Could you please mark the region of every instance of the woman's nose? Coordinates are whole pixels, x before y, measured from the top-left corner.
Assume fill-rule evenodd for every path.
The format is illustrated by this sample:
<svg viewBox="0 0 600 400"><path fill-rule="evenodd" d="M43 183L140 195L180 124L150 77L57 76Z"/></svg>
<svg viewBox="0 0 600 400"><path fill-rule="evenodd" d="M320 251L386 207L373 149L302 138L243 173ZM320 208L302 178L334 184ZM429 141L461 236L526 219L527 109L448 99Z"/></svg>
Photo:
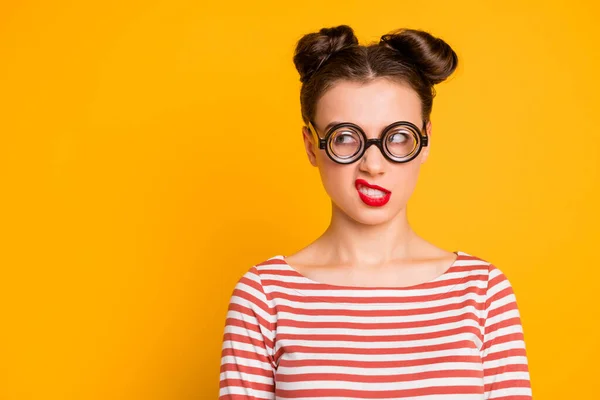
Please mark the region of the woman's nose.
<svg viewBox="0 0 600 400"><path fill-rule="evenodd" d="M386 160L384 156L376 145L373 144L367 148L360 161L360 168L362 171L372 175L380 174L384 171Z"/></svg>

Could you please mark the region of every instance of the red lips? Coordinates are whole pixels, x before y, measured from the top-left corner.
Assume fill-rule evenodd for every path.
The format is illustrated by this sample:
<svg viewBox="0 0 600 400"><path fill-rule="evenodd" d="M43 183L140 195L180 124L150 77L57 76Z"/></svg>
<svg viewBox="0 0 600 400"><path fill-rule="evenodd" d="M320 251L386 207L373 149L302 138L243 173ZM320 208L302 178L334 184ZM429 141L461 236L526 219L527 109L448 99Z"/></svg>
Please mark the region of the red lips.
<svg viewBox="0 0 600 400"><path fill-rule="evenodd" d="M391 192L386 189L376 185L372 185L361 179L356 179L355 185L358 194L360 198L363 202L369 206L376 207L380 207L386 204L389 200L391 196ZM360 192L359 187L361 186L366 186L366 187L379 190L385 193L385 196L376 197L372 197Z"/></svg>
<svg viewBox="0 0 600 400"><path fill-rule="evenodd" d="M390 191L382 187L375 185L370 184L366 181L362 179L357 179L355 182L356 189L358 189L360 185L361 186L365 186L369 188L376 189L382 191L386 193L391 193Z"/></svg>

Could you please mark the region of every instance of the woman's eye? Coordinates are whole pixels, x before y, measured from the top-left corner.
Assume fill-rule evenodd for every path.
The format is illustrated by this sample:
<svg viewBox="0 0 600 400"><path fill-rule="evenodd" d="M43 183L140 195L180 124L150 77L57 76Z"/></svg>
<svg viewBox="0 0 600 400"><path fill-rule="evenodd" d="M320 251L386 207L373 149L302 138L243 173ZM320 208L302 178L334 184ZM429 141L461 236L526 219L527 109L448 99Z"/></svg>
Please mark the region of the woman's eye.
<svg viewBox="0 0 600 400"><path fill-rule="evenodd" d="M402 143L408 140L408 135L405 133L401 132L397 132L391 135L390 134L388 141L394 143Z"/></svg>
<svg viewBox="0 0 600 400"><path fill-rule="evenodd" d="M340 134L335 137L335 143L338 144L351 144L355 142L356 141L354 137L354 135L347 133L349 134Z"/></svg>

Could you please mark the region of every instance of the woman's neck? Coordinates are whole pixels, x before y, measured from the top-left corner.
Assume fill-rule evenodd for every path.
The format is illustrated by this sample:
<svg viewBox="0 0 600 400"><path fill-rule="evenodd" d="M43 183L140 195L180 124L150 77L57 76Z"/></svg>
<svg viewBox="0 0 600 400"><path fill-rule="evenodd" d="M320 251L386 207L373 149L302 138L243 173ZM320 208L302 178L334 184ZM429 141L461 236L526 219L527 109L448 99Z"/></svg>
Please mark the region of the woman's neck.
<svg viewBox="0 0 600 400"><path fill-rule="evenodd" d="M381 265L395 259L410 259L412 255L413 244L421 240L413 230L408 222L405 208L392 219L383 223L375 225L365 225L354 220L334 205L332 211L332 218L329 226L319 239L320 257L328 260L337 265L355 266L360 268Z"/></svg>

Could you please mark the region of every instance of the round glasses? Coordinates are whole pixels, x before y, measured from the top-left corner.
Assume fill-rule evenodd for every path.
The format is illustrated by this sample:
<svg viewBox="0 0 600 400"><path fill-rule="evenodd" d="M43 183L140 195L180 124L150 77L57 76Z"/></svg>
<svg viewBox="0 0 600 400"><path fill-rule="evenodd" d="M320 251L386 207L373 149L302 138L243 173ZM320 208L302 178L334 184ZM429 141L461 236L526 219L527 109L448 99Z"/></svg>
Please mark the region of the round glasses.
<svg viewBox="0 0 600 400"><path fill-rule="evenodd" d="M326 133L325 138L321 138L314 127L313 123L309 120L308 127L319 143L319 148L325 150L330 159L341 164L350 164L361 158L370 145L376 145L387 160L398 163L405 163L417 157L423 147L428 145L428 136L422 134L418 127L409 121L399 121L388 125L377 139L368 139L363 129L357 125L349 122L344 122L333 125ZM423 122L423 131L425 131L426 121Z"/></svg>

